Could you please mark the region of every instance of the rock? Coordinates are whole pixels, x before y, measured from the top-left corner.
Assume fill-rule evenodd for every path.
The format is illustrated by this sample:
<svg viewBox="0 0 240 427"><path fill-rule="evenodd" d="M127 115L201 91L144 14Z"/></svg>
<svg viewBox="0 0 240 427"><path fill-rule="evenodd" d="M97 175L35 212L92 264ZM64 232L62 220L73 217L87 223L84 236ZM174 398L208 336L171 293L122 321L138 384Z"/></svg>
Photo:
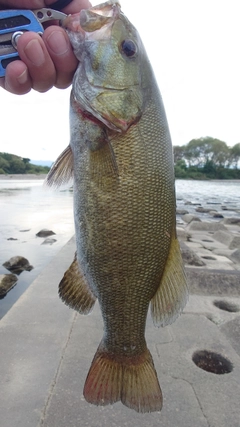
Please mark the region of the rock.
<svg viewBox="0 0 240 427"><path fill-rule="evenodd" d="M176 209L176 214L180 215L184 215L189 213L189 211L182 209Z"/></svg>
<svg viewBox="0 0 240 427"><path fill-rule="evenodd" d="M235 252L234 250L230 257L233 262L238 263L240 264L240 249L236 249Z"/></svg>
<svg viewBox="0 0 240 427"><path fill-rule="evenodd" d="M14 274L1 274L0 277L0 299L4 297L12 288L16 283L18 279Z"/></svg>
<svg viewBox="0 0 240 427"><path fill-rule="evenodd" d="M194 209L196 210L194 211L201 213L208 213L212 210L208 208L198 207Z"/></svg>
<svg viewBox="0 0 240 427"><path fill-rule="evenodd" d="M15 241L19 239L15 238L11 238L13 237L6 239L9 241Z"/></svg>
<svg viewBox="0 0 240 427"><path fill-rule="evenodd" d="M33 266L29 264L29 261L25 258L21 256L14 256L16 257L12 257L2 265L10 271L18 275L22 273L22 271L31 271L33 268Z"/></svg>
<svg viewBox="0 0 240 427"><path fill-rule="evenodd" d="M201 221L203 222L196 221L192 221L191 223L186 226L187 231L203 231L214 232L219 230L228 231L227 229L222 223L218 222L213 222Z"/></svg>
<svg viewBox="0 0 240 427"><path fill-rule="evenodd" d="M240 217L234 217L230 218L225 218L223 222L225 223L223 224L239 225L240 227Z"/></svg>
<svg viewBox="0 0 240 427"><path fill-rule="evenodd" d="M31 230L29 229L26 229L22 230L18 230L21 232L29 232Z"/></svg>
<svg viewBox="0 0 240 427"><path fill-rule="evenodd" d="M225 206L221 206L221 209L226 211L230 211L237 212L237 211L236 207L230 207L232 206L229 207Z"/></svg>
<svg viewBox="0 0 240 427"><path fill-rule="evenodd" d="M220 213L214 211L210 211L210 216L211 214L213 218L224 218L224 216Z"/></svg>
<svg viewBox="0 0 240 427"><path fill-rule="evenodd" d="M187 201L183 204L186 205L197 206L201 206L201 203L194 202L188 201Z"/></svg>
<svg viewBox="0 0 240 427"><path fill-rule="evenodd" d="M207 204L214 205L219 205L222 203L213 201L208 201Z"/></svg>
<svg viewBox="0 0 240 427"><path fill-rule="evenodd" d="M183 221L187 223L191 223L193 221L197 221L201 222L201 219L194 215L190 214L186 214L181 217Z"/></svg>
<svg viewBox="0 0 240 427"><path fill-rule="evenodd" d="M179 240L183 241L187 241L190 239L191 235L188 233L187 233L185 229L178 227L176 229L177 232L177 236Z"/></svg>
<svg viewBox="0 0 240 427"><path fill-rule="evenodd" d="M41 237L46 237L57 234L52 231L47 229L43 229L39 231L36 235L36 236Z"/></svg>
<svg viewBox="0 0 240 427"><path fill-rule="evenodd" d="M49 244L50 245L54 244L57 240L52 238L49 238L45 239L42 243L42 245Z"/></svg>
<svg viewBox="0 0 240 427"><path fill-rule="evenodd" d="M206 264L201 259L198 255L194 254L196 253L190 249L183 243L181 245L181 251L184 264L190 265L193 266L205 266Z"/></svg>

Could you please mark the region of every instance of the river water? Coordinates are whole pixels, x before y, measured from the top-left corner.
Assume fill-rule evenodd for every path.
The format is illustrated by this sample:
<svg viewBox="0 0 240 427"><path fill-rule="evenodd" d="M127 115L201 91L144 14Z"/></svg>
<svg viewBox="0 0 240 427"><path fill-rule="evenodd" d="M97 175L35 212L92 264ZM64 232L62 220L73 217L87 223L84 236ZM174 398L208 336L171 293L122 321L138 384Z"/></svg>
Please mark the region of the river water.
<svg viewBox="0 0 240 427"><path fill-rule="evenodd" d="M1 265L14 256L22 256L28 259L30 264L34 267L31 271L24 271L18 277L17 285L10 291L4 299L0 299L0 317L1 319L42 270L74 234L72 200L72 192L68 190L62 191L53 191L43 187L43 180L30 180L26 179L18 180L13 179L7 180L0 180L0 274L11 273ZM49 237L57 240L52 244L43 244L44 238L37 237L36 234L42 229L48 229L57 234Z"/></svg>
<svg viewBox="0 0 240 427"><path fill-rule="evenodd" d="M0 300L0 317L1 319L43 269L72 236L74 232L72 203L73 195L71 190L59 191L46 190L43 186L43 180L29 179L12 179L0 179L0 274L10 273L1 265L11 257L19 255L25 257L34 268L30 272L25 271L19 275L17 284L7 295L4 299ZM240 214L240 182L234 181L198 181L176 180L176 189L177 205L179 209L184 209L193 214L198 204L215 209L219 212L223 212L224 216L235 216ZM52 244L42 244L45 239L35 236L43 227L51 230L57 235L51 236L57 240ZM223 205L228 209L223 211ZM177 221L181 222L180 216ZM211 216L207 219L212 220Z"/></svg>

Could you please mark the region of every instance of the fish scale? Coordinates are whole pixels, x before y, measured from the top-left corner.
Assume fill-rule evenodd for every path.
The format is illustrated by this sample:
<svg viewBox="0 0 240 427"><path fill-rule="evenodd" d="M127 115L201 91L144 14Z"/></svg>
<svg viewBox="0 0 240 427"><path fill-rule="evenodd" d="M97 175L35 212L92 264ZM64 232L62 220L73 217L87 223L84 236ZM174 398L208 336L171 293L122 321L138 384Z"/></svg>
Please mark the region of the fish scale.
<svg viewBox="0 0 240 427"><path fill-rule="evenodd" d="M88 10L78 19L84 23L84 30L76 26L76 16L66 18L65 26L73 45L75 53L80 62L74 77L71 99L70 119L71 137L70 146L60 157L49 173L48 182L55 185L62 180L61 170L73 170L74 184L74 211L77 249L77 257L64 276L59 286L59 293L65 303L83 313L90 311L98 298L104 322L103 338L95 355L84 386L84 396L87 401L99 405L104 405L121 400L123 404L139 412L148 412L160 410L162 406L162 395L151 355L145 342L145 327L149 304L155 325L164 325L173 322L186 304L187 288L179 246L176 236L174 175L171 140L164 108L156 82L144 48L136 30L121 11L119 3L111 1L90 9L88 21ZM121 64L118 74L110 78L117 63ZM127 45L127 52L121 51Z"/></svg>

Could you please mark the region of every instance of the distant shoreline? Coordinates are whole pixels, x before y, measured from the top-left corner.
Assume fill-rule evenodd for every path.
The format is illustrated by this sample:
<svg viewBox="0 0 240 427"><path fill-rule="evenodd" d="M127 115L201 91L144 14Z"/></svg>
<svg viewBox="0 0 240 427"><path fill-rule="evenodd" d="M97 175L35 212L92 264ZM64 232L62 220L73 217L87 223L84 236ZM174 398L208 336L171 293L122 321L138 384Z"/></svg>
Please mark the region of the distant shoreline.
<svg viewBox="0 0 240 427"><path fill-rule="evenodd" d="M44 180L46 176L46 174L10 174L4 175L6 174L0 174L0 180Z"/></svg>
<svg viewBox="0 0 240 427"><path fill-rule="evenodd" d="M47 174L0 174L0 180L43 180L46 178ZM189 178L175 178L175 180L190 181L217 182L240 182L240 180L238 179L214 179L202 180L200 179L196 180Z"/></svg>

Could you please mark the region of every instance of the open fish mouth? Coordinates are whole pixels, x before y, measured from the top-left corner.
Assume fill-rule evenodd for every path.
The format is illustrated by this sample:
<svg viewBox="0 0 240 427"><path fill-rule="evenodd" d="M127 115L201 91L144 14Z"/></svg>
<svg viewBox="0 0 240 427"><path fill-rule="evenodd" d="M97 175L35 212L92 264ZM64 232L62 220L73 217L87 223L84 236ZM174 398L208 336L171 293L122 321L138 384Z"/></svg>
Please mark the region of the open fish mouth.
<svg viewBox="0 0 240 427"><path fill-rule="evenodd" d="M91 33L99 30L104 26L109 25L115 21L120 14L120 3L111 0L109 1L97 6L95 6L89 9L84 9L80 12L72 15L68 15L66 19L62 23L62 27L67 30L78 33L82 33L83 36L85 32ZM109 36L106 34L106 38Z"/></svg>

